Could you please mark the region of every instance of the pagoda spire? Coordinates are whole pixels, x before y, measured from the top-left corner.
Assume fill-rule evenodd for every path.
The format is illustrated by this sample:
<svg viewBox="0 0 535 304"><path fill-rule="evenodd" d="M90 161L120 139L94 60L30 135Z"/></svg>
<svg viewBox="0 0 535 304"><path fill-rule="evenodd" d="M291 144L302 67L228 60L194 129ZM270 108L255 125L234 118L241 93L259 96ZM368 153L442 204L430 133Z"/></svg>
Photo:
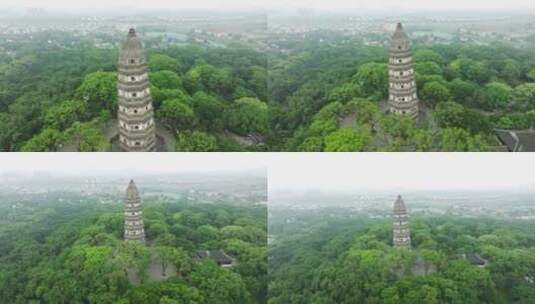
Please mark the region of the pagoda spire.
<svg viewBox="0 0 535 304"><path fill-rule="evenodd" d="M137 35L135 29L131 28L121 48L118 65L118 105L119 143L121 150L128 152L143 152L154 151L156 146L156 137L154 115L148 72L144 50L141 40Z"/></svg>
<svg viewBox="0 0 535 304"><path fill-rule="evenodd" d="M398 195L393 207L393 244L395 249L401 248L405 248L410 249L411 245L410 231L409 226L409 222L407 209L401 195Z"/></svg>
<svg viewBox="0 0 535 304"><path fill-rule="evenodd" d="M141 200L138 190L133 180L131 180L126 190L126 193L124 201L124 236L125 240L134 240L144 242L145 238L143 215Z"/></svg>
<svg viewBox="0 0 535 304"><path fill-rule="evenodd" d="M419 109L419 102L414 74L410 42L409 38L406 34L401 23L398 23L395 31L392 37L392 41L390 50L389 69L389 96L388 100L389 110L392 113L404 115L414 118L418 117Z"/></svg>

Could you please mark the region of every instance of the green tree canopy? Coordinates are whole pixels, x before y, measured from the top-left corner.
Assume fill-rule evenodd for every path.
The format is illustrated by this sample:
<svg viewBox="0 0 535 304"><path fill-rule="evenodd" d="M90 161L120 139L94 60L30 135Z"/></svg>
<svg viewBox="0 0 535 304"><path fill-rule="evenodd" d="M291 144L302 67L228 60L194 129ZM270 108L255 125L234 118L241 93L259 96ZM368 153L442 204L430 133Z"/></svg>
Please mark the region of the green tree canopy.
<svg viewBox="0 0 535 304"><path fill-rule="evenodd" d="M76 92L76 98L86 102L89 113L96 116L102 109L107 109L112 113L116 113L117 101L117 89L116 85L117 81L117 74L110 72L97 72L86 75L82 83Z"/></svg>
<svg viewBox="0 0 535 304"><path fill-rule="evenodd" d="M268 127L268 116L267 118L268 110L266 104L255 98L242 98L235 101L224 113L225 124L229 130L241 135L246 135L254 133L258 133L262 134L266 132Z"/></svg>
<svg viewBox="0 0 535 304"><path fill-rule="evenodd" d="M55 129L51 128L45 128L42 132L35 136L24 145L21 150L24 152L54 152L61 148L65 139L64 135L60 132Z"/></svg>
<svg viewBox="0 0 535 304"><path fill-rule="evenodd" d="M101 129L99 126L98 121L94 121L90 122L84 123L77 122L73 124L71 128L67 129L65 132L67 139L66 144L69 145L74 145L74 146L78 152L95 152L108 151L111 149L111 145L107 138L103 134Z"/></svg>
<svg viewBox="0 0 535 304"><path fill-rule="evenodd" d="M455 151L487 151L489 147L485 141L478 135L474 136L470 135L470 133L465 130L456 128L451 128L447 129L443 129L440 136L441 146L442 151L452 152Z"/></svg>
<svg viewBox="0 0 535 304"><path fill-rule="evenodd" d="M358 84L364 96L375 96L378 98L383 99L387 96L388 88L388 68L387 64L383 63L377 63L373 62L371 63L367 63L360 66L357 73L354 77L354 81Z"/></svg>
<svg viewBox="0 0 535 304"><path fill-rule="evenodd" d="M443 64L444 60L442 56L443 55L441 55L435 51L430 49L419 49L414 52L413 58L415 62L433 62L439 65Z"/></svg>
<svg viewBox="0 0 535 304"><path fill-rule="evenodd" d="M150 78L151 84L161 89L167 89L176 90L182 88L182 84L181 79L175 72L167 70L161 70L163 71L154 72L150 74Z"/></svg>
<svg viewBox="0 0 535 304"><path fill-rule="evenodd" d="M152 54L149 58L149 67L152 72L155 72L167 70L171 71L176 72L180 70L180 65L177 59L176 59L164 54Z"/></svg>
<svg viewBox="0 0 535 304"><path fill-rule="evenodd" d="M189 152L212 152L217 151L218 146L217 144L217 140L215 137L203 132L197 131L190 132L188 131L183 131L177 133L176 151Z"/></svg>
<svg viewBox="0 0 535 304"><path fill-rule="evenodd" d="M426 83L420 93L421 98L425 101L430 103L436 105L441 102L449 101L451 95L450 90L444 85L438 82L430 82Z"/></svg>
<svg viewBox="0 0 535 304"><path fill-rule="evenodd" d="M502 109L506 108L509 103L509 99L513 89L506 84L495 82L493 82L486 85L484 89L487 100L486 108L494 110L495 109Z"/></svg>
<svg viewBox="0 0 535 304"><path fill-rule="evenodd" d="M436 63L431 61L427 61L429 62L418 62L414 64L414 69L418 74L423 75L442 75L443 72L441 67Z"/></svg>
<svg viewBox="0 0 535 304"><path fill-rule="evenodd" d="M357 130L350 128L345 127L338 130L329 135L325 139L325 152L354 152L363 151L364 147L365 147L369 140L369 134L365 131L361 130Z"/></svg>
<svg viewBox="0 0 535 304"><path fill-rule="evenodd" d="M197 92L192 98L192 102L195 113L199 119L200 124L204 126L208 130L213 130L218 131L223 129L223 113L226 106L215 97L207 94L203 92Z"/></svg>
<svg viewBox="0 0 535 304"><path fill-rule="evenodd" d="M169 129L174 130L189 130L194 126L196 122L196 118L193 110L186 104L177 99L173 99L169 100L165 100L160 108L157 112L158 117Z"/></svg>
<svg viewBox="0 0 535 304"><path fill-rule="evenodd" d="M86 109L86 105L83 101L71 100L69 101L65 101L53 106L47 110L44 121L46 126L59 130L64 130L70 127L74 122L81 121L85 118Z"/></svg>

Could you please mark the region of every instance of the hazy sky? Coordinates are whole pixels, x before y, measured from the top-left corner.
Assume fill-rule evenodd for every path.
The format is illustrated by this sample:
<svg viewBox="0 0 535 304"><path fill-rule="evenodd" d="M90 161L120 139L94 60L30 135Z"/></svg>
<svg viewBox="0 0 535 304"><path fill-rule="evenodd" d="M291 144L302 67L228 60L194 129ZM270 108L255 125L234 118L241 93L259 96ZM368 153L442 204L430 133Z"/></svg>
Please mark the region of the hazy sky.
<svg viewBox="0 0 535 304"><path fill-rule="evenodd" d="M309 190L334 191L339 190L424 190L472 189L477 190L511 188L535 189L535 154L481 153L366 153L356 154L299 154L287 155L278 161L270 160L268 175L268 182L270 191L287 190L294 190L298 191Z"/></svg>
<svg viewBox="0 0 535 304"><path fill-rule="evenodd" d="M0 153L0 175L9 172L17 172L50 171L60 173L79 173L99 171L137 171L170 173L189 172L220 172L267 171L269 189L275 191L283 189L302 191L307 190L319 190L323 191L338 190L428 190L524 188L535 189L535 154L483 153L238 153Z"/></svg>
<svg viewBox="0 0 535 304"><path fill-rule="evenodd" d="M68 174L101 171L126 172L130 171L174 173L185 172L224 172L265 171L265 167L251 154L215 153L0 153L0 175L9 172L31 173L36 171L43 172L64 173Z"/></svg>
<svg viewBox="0 0 535 304"><path fill-rule="evenodd" d="M100 10L108 8L126 7L143 9L152 8L183 9L203 9L236 10L260 8L292 10L299 8L307 8L323 10L335 10L347 12L352 11L358 12L372 10L389 11L395 13L400 11L423 10L481 10L506 10L517 9L526 11L533 10L535 14L535 0L529 0L402 0L378 0L374 1L368 0L300 0L197 0L193 1L179 0L116 0L112 1L106 0L79 1L74 0L1 0L3 7L19 8L32 7L40 7L52 9L72 10L89 7Z"/></svg>

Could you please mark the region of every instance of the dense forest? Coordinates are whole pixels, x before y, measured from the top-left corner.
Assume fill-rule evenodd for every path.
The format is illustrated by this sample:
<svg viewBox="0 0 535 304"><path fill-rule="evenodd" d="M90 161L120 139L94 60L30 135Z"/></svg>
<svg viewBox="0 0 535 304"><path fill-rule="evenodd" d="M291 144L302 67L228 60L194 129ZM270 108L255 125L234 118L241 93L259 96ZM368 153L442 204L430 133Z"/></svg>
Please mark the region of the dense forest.
<svg viewBox="0 0 535 304"><path fill-rule="evenodd" d="M288 211L279 221L275 212L270 218L270 234L273 240L269 250L270 283L269 288L270 303L313 303L317 304L368 303L416 304L451 303L532 303L535 296L535 226L533 222L525 221L515 222L490 218L457 218L448 216L430 217L413 217L410 221L412 250L393 250L392 245L392 225L389 220L371 219L365 216L344 217L335 215L337 211L325 210L287 218Z"/></svg>
<svg viewBox="0 0 535 304"><path fill-rule="evenodd" d="M215 205L186 203L175 199L150 198L145 200L144 214L147 245L136 242L126 242L122 241L123 225L122 206L109 200L90 199L65 193L60 195L48 194L47 198L25 201L8 206L0 204L0 302L5 303L166 303L266 303L267 294L266 207L238 207L221 203ZM208 250L222 249L237 260L236 266L223 269L211 260L196 260L193 253L197 250Z"/></svg>
<svg viewBox="0 0 535 304"><path fill-rule="evenodd" d="M116 90L118 49L99 49L84 43L75 43L72 37L65 35L64 39L72 39L70 49L54 48L40 49L39 45L23 45L16 58L0 57L0 134L0 149L10 151L107 151L111 149L109 141L112 119L116 117L117 89ZM175 151L224 151L263 150L264 135L267 130L267 60L265 55L254 50L240 46L231 46L224 48L203 48L190 44L186 46L147 50L150 70L151 87L157 121L176 138ZM41 40L44 46L51 33L45 32L34 38L36 44Z"/></svg>
<svg viewBox="0 0 535 304"><path fill-rule="evenodd" d="M293 151L480 151L495 150L498 143L492 129L526 129L535 127L535 49L511 47L505 43L482 45L463 43L440 44L430 45L417 40L413 41L413 58L419 97L425 109L422 119L417 121L384 114L384 103L388 93L388 75L389 39L384 38L384 45L374 46L366 45L360 37L350 37L327 31L318 31L302 37L292 36L273 36L271 41L285 51L269 53L270 149Z"/></svg>
<svg viewBox="0 0 535 304"><path fill-rule="evenodd" d="M383 113L388 89L388 39L381 45L366 45L360 36L348 37L331 31L317 31L304 36L272 35L268 40L269 44L277 47L264 52L236 45L224 47L200 47L193 43L165 48L147 47L156 119L174 138L174 150L180 151L494 151L498 145L494 129L530 129L535 123L535 50L505 44L478 45L467 43L438 44L430 45L417 40L413 41L413 57L418 91L424 110L421 120L416 121ZM109 137L116 111L116 49L100 49L81 42L69 48L40 48L36 45L24 46L15 58L0 55L0 148L9 151L110 151ZM52 33L42 33L34 42L45 41Z"/></svg>

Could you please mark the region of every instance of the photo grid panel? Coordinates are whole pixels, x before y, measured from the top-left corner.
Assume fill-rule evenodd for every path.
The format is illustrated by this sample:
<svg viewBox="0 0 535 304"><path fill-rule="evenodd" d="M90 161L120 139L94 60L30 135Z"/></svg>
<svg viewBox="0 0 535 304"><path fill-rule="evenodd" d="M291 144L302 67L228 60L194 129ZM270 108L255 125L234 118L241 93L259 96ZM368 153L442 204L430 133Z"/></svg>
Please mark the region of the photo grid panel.
<svg viewBox="0 0 535 304"><path fill-rule="evenodd" d="M534 154L457 154L437 153L377 154L356 154L285 154L270 160L268 184L269 207L268 230L269 262L269 303L531 303L535 290L535 179L532 173Z"/></svg>
<svg viewBox="0 0 535 304"><path fill-rule="evenodd" d="M94 153L90 154L68 153L8 154L0 155L0 287L1 303L267 303L267 183L266 168L256 160L235 154L222 154Z"/></svg>

